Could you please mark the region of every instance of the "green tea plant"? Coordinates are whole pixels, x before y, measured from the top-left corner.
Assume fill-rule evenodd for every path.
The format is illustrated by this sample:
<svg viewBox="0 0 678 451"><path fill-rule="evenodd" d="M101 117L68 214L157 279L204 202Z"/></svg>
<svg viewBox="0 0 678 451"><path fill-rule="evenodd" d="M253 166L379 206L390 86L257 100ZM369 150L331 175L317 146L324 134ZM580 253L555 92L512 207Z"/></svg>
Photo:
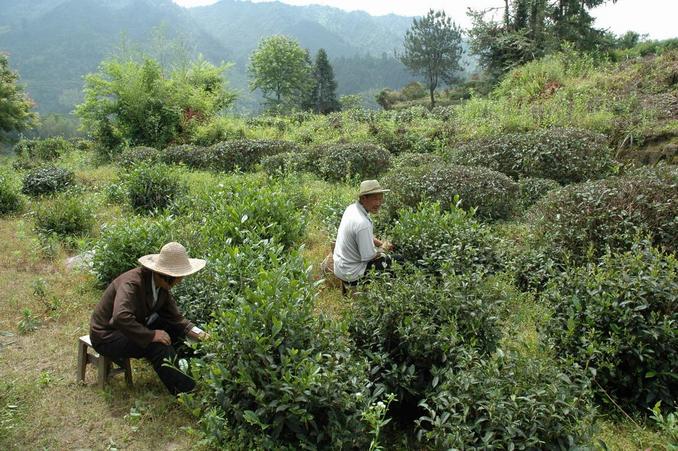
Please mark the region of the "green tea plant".
<svg viewBox="0 0 678 451"><path fill-rule="evenodd" d="M678 236L678 169L670 167L643 168L624 175L593 182L570 186L551 192L533 206L528 215L534 225L537 243L541 243L548 248L551 257L562 261L567 254L575 262L583 262L591 252L593 257L602 255L607 247L618 250L628 250L637 235L651 234L654 245L675 252Z"/></svg>
<svg viewBox="0 0 678 451"><path fill-rule="evenodd" d="M31 196L35 196L63 191L74 184L74 174L72 171L54 166L43 166L32 170L24 177L23 183L22 192Z"/></svg>
<svg viewBox="0 0 678 451"><path fill-rule="evenodd" d="M532 206L536 202L543 197L549 192L560 188L560 184L554 180L535 177L526 177L518 179L519 195L521 206L525 210Z"/></svg>
<svg viewBox="0 0 678 451"><path fill-rule="evenodd" d="M140 164L131 169L129 173L124 175L123 179L126 186L130 204L137 213L150 214L164 210L174 204L179 198L187 193L188 189L186 183L182 181L181 172L164 164L149 165L145 164Z"/></svg>
<svg viewBox="0 0 678 451"><path fill-rule="evenodd" d="M504 174L482 167L431 164L417 167L401 167L388 173L382 184L393 191L386 198L386 209L392 217L397 217L397 210L406 206L415 207L422 201L427 200L438 202L443 210L447 210L459 204L464 209L476 208L477 218L493 220L510 218L517 206L518 185Z"/></svg>
<svg viewBox="0 0 678 451"><path fill-rule="evenodd" d="M446 211L442 211L438 203L421 203L416 209L408 208L401 210L398 221L389 233L398 253L407 261L423 267L430 271L438 272L443 265L458 274L483 270L491 272L501 266L501 256L497 247L497 239L492 236L488 227L474 219L473 214L455 206Z"/></svg>
<svg viewBox="0 0 678 451"><path fill-rule="evenodd" d="M230 308L215 311L209 330L211 338L199 347L205 356L191 361L190 371L198 383L198 391L182 396L182 402L198 414L211 419L201 423L213 446L226 446L220 440L225 420L238 436L244 448L271 449L292 448L365 448L370 442L369 431L362 418L373 398L367 378L367 368L363 361L353 357L346 339L337 324L313 313L315 290L308 276L298 277L305 265L299 254L293 251L278 267L253 273L253 283L234 299Z"/></svg>
<svg viewBox="0 0 678 451"><path fill-rule="evenodd" d="M198 169L208 169L214 164L208 152L207 148L200 146L185 144L183 145L176 145L167 147L160 152L159 152L161 160L168 164L183 164L191 168Z"/></svg>
<svg viewBox="0 0 678 451"><path fill-rule="evenodd" d="M382 147L371 144L333 144L315 147L307 155L313 165L312 171L324 180L333 181L339 181L354 178L363 180L376 178L389 168L391 157L390 152Z"/></svg>
<svg viewBox="0 0 678 451"><path fill-rule="evenodd" d="M296 144L288 141L264 140L237 140L233 141L225 141L215 144L208 148L208 158L210 161L210 167L215 170L229 172L238 169L244 171L249 171L265 157L282 153L291 152L296 152L299 150Z"/></svg>
<svg viewBox="0 0 678 451"><path fill-rule="evenodd" d="M386 391L395 395L393 414L406 427L413 427L408 421L417 410L418 403L424 400L428 391L439 382L434 375L435 369L452 365L463 350L474 350L486 356L495 350L500 334L497 313L502 300L498 292L487 292L483 290L482 276L478 274L467 274L463 276L447 273L443 277L437 278L416 270L410 274L401 273L395 278L378 278L362 289L362 294L352 305L349 317L349 331L359 354L364 356L370 363L372 380L385 386Z"/></svg>
<svg viewBox="0 0 678 451"><path fill-rule="evenodd" d="M104 286L109 283L119 275L137 266L137 260L140 256L159 252L164 244L177 238L175 234L175 220L171 217L157 217L152 219L136 216L129 216L115 223L103 226L99 238L93 247L94 255L92 261L92 269L100 285ZM187 246L189 243L181 243Z"/></svg>
<svg viewBox="0 0 678 451"><path fill-rule="evenodd" d="M434 372L438 384L432 388L426 400L421 403L426 413L417 421L419 439L434 449L569 449L588 442L594 415L589 382L580 368L542 357L521 355L515 352L498 352L498 356L488 359L480 358L472 353L461 353L454 365Z"/></svg>
<svg viewBox="0 0 678 451"><path fill-rule="evenodd" d="M605 254L598 265L591 263L582 267L572 267L550 281L541 298L553 308L553 315L545 331L546 336L554 343L559 355L570 358L592 372L598 398L603 401L611 399L621 407L643 410L652 406L659 400L666 409L676 409L675 393L678 389L675 372L678 355L678 337L675 332L678 325L678 312L675 305L678 288L678 263L674 255L661 253L646 242L639 242L626 252L612 252Z"/></svg>
<svg viewBox="0 0 678 451"><path fill-rule="evenodd" d="M154 164L160 162L161 156L161 152L153 147L141 146L136 146L123 150L116 159L119 164L124 167L129 167L141 163Z"/></svg>
<svg viewBox="0 0 678 451"><path fill-rule="evenodd" d="M46 235L54 234L60 237L79 236L87 235L91 230L94 224L94 215L92 209L87 206L83 198L72 193L64 193L51 199L47 200L36 208L35 213L35 226L36 230L39 234Z"/></svg>
<svg viewBox="0 0 678 451"><path fill-rule="evenodd" d="M72 143L60 136L55 136L44 139L22 139L15 145L14 150L18 158L22 160L33 161L52 161L67 153L75 149L75 147Z"/></svg>
<svg viewBox="0 0 678 451"><path fill-rule="evenodd" d="M503 173L515 179L522 177L535 177L551 179L563 184L574 183L603 177L609 174L613 167L613 162L611 152L606 143L606 136L582 129L564 128L548 128L529 132L501 135L470 142L457 147L451 154L451 160L457 163L474 166L483 166Z"/></svg>

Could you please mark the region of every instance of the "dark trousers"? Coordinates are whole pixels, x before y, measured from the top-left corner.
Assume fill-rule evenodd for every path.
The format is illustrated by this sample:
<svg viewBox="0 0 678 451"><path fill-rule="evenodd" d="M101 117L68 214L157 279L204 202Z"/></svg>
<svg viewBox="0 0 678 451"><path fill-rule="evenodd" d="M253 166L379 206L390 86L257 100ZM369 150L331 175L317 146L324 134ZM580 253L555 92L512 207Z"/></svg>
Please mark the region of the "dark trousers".
<svg viewBox="0 0 678 451"><path fill-rule="evenodd" d="M351 282L342 281L342 293L345 293L346 287L354 287L364 283L368 280L365 276L371 271L382 272L386 272L391 275L393 274L392 269L393 261L403 262L402 256L396 255L382 254L381 256L368 262L366 268L364 275L360 278Z"/></svg>
<svg viewBox="0 0 678 451"><path fill-rule="evenodd" d="M110 341L93 346L97 352L114 360L128 358L145 358L150 362L158 376L173 396L179 393L191 391L195 386L193 379L174 368L165 364L168 360L175 364L177 359L177 347L182 355L185 350L183 343L185 336L182 330L170 325L159 317L147 327L154 330L164 330L169 334L172 344L170 345L154 342L143 348L131 341L120 332L116 332Z"/></svg>

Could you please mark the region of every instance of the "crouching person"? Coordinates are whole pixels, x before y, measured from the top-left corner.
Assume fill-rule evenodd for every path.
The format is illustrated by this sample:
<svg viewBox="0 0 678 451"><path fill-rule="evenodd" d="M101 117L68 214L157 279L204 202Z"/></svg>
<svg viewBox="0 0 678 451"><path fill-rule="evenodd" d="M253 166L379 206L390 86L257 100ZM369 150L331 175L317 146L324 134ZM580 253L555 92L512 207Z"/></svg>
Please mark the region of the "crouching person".
<svg viewBox="0 0 678 451"><path fill-rule="evenodd" d="M162 247L160 253L143 256L138 261L142 266L121 274L108 286L92 315L90 323L90 338L94 349L100 354L117 361L127 358L146 358L169 391L174 394L191 391L196 384L192 379L175 368L165 365L166 360L174 361L177 355L175 347L186 338L203 339L206 335L181 314L169 289L181 282L182 278L198 271L205 266L205 260L189 258L185 248L179 243L171 242Z"/></svg>

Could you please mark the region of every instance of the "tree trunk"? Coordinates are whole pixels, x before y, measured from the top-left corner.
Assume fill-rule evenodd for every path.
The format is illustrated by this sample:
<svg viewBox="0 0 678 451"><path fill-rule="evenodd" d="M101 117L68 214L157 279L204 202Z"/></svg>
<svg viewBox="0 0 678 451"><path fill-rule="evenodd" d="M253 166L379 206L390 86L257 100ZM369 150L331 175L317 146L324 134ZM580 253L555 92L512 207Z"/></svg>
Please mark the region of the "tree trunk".
<svg viewBox="0 0 678 451"><path fill-rule="evenodd" d="M434 91L435 89L432 85L429 89L430 93L431 109L433 109L435 105L434 95Z"/></svg>

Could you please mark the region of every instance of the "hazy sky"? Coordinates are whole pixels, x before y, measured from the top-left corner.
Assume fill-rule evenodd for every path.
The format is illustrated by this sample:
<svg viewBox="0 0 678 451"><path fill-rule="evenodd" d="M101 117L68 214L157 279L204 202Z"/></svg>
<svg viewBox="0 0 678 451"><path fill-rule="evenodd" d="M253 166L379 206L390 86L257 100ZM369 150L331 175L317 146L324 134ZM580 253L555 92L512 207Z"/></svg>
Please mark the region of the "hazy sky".
<svg viewBox="0 0 678 451"><path fill-rule="evenodd" d="M630 30L649 35L652 39L664 39L678 36L678 0L618 0L616 4L609 3L593 10L593 15L597 18L596 26L600 28L609 28L612 32L620 34ZM422 16L430 9L444 9L448 15L463 28L469 27L470 23L465 13L468 7L479 9L494 7L502 7L504 0L282 0L283 3L296 5L320 4L335 7L349 11L362 10L374 15L383 15L391 13L407 16ZM178 4L187 7L214 4L219 0L173 0ZM258 2L267 0L255 0Z"/></svg>

